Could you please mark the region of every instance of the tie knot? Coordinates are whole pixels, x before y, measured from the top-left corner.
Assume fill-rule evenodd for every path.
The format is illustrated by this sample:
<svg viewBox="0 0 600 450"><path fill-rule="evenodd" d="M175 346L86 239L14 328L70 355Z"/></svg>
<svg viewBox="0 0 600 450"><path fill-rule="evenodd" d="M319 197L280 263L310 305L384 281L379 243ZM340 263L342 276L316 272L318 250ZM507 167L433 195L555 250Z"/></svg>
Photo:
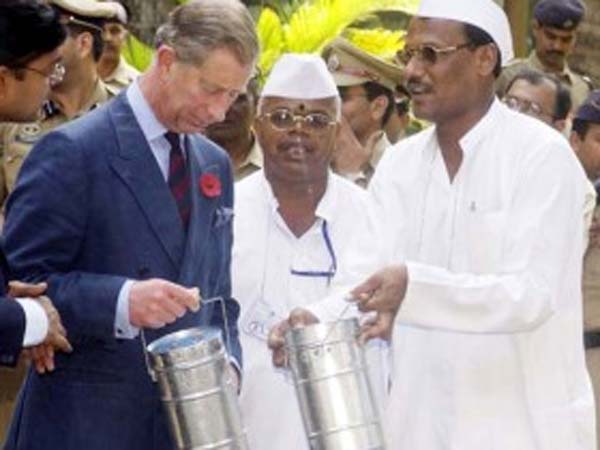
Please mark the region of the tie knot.
<svg viewBox="0 0 600 450"><path fill-rule="evenodd" d="M164 134L165 137L171 146L172 149L180 149L181 145L180 144L180 138L179 134L169 131Z"/></svg>

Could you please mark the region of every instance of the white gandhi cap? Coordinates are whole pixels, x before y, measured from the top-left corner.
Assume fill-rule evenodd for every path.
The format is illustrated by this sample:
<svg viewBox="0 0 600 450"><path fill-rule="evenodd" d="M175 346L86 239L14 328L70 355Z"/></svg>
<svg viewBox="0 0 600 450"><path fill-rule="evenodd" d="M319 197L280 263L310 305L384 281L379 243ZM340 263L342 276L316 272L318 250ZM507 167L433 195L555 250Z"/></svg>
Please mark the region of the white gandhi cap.
<svg viewBox="0 0 600 450"><path fill-rule="evenodd" d="M492 38L500 50L502 62L503 66L514 57L512 37L510 27L507 16L501 7L492 0L422 0L416 16L426 18L432 18L453 20L473 25L487 32Z"/></svg>
<svg viewBox="0 0 600 450"><path fill-rule="evenodd" d="M273 67L261 93L261 97L277 97L308 100L330 98L339 96L337 88L333 78L322 58L318 55L285 53L281 56Z"/></svg>

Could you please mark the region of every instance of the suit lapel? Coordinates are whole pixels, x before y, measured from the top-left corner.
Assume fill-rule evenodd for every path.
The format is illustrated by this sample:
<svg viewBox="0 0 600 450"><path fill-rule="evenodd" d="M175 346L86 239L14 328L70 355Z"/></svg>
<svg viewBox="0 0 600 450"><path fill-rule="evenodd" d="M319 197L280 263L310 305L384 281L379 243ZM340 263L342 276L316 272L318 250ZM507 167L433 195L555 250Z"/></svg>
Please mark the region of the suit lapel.
<svg viewBox="0 0 600 450"><path fill-rule="evenodd" d="M190 172L192 207L192 211L188 228L187 244L180 277L180 283L188 284L197 279L198 264L201 260L210 237L214 212L220 202L218 197L212 198L205 196L200 187L200 180L203 174L210 173L214 174L218 177L220 172L218 164L208 164L201 150L201 143L195 136L188 136L186 140L187 152L187 160Z"/></svg>
<svg viewBox="0 0 600 450"><path fill-rule="evenodd" d="M185 241L185 235L176 204L163 177L157 162L135 118L125 95L121 94L116 100L110 110L111 118L117 136L119 151L114 154L110 162L111 166L122 180L127 184L154 232L177 269L180 267Z"/></svg>

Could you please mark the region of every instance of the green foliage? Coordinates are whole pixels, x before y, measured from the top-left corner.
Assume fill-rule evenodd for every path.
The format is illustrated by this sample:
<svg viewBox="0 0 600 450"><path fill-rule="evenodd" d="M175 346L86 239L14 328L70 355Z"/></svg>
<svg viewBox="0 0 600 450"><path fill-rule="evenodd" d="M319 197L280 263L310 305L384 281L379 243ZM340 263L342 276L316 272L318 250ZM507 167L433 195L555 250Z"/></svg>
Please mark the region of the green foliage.
<svg viewBox="0 0 600 450"><path fill-rule="evenodd" d="M390 62L394 61L397 52L403 48L404 46L406 32L404 30L396 31L392 31L381 28L371 29L348 28L345 32L345 37L349 39L356 46L371 54L376 55L382 59Z"/></svg>
<svg viewBox="0 0 600 450"><path fill-rule="evenodd" d="M141 72L143 72L150 64L152 60L154 52L152 48L143 43L134 36L130 34L127 39L126 45L123 48L122 52L126 61Z"/></svg>
<svg viewBox="0 0 600 450"><path fill-rule="evenodd" d="M400 11L406 14L414 14L419 4L419 0L312 0L301 3L297 1L287 4L287 8L299 4L292 12L282 12L283 5L277 8L277 12L272 8L265 8L259 17L257 27L264 56L260 60L259 66L263 77L269 72L273 64L283 52L309 53L318 53L326 45L356 21L377 11ZM397 37L386 34L381 41L386 44L386 53L391 53L390 44ZM373 37L378 33L374 32Z"/></svg>

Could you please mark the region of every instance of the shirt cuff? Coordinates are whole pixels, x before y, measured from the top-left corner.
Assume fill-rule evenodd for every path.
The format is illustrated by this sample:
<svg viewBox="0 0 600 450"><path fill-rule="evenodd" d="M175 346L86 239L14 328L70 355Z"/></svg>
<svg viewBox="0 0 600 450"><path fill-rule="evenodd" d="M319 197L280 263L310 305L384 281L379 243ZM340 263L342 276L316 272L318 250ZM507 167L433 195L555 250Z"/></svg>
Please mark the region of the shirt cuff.
<svg viewBox="0 0 600 450"><path fill-rule="evenodd" d="M132 339L138 336L140 331L138 327L131 325L129 314L129 300L130 290L134 280L127 280L122 286L118 296L114 327L115 337L121 339Z"/></svg>
<svg viewBox="0 0 600 450"><path fill-rule="evenodd" d="M25 331L23 339L23 347L31 347L42 343L48 334L49 324L48 318L44 309L38 302L30 298L17 298L16 301L22 306L25 316Z"/></svg>

